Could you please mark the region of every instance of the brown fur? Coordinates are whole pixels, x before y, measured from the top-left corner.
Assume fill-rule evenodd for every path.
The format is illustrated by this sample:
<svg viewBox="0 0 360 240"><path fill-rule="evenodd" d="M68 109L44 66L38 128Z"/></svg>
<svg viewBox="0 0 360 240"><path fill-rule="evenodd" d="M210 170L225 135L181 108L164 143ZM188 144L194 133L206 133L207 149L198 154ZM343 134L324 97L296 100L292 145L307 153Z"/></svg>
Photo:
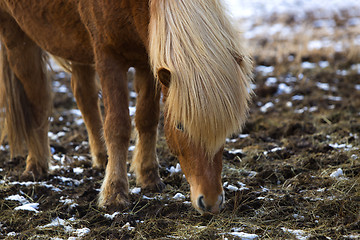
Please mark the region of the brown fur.
<svg viewBox="0 0 360 240"><path fill-rule="evenodd" d="M135 119L138 136L132 167L137 176L137 181L142 187L161 189L163 185L160 179L155 148L156 144L160 93L149 64L149 58L154 59L155 55L164 54L163 58L171 58L175 53L155 51L153 35L149 35L149 30L160 24L164 10L161 6L164 0L151 0L151 12L148 0L110 0L106 1L88 0L58 0L46 1L24 0L0 0L0 39L2 43L2 85L0 90L4 92L2 104L5 108L8 137L12 150L18 149L22 144L20 139L25 139L28 147L28 157L25 175L41 176L46 174L50 157L47 135L51 96L43 68L42 49L55 56L64 60L66 66L71 67L72 77L72 87L78 105L83 115L88 132L94 167L106 167L106 173L99 199L100 206L117 207L127 203L128 185L126 166L131 127L128 106L128 93L126 73L131 66L136 68L135 87L138 94ZM218 212L222 203L221 168L221 143L226 135L240 128L245 119L248 97L246 86L249 82L248 73L248 57L242 55L234 41L235 37L232 29L222 11L214 11L213 19L220 18L222 26L214 26L210 32L199 34L200 39L205 37L212 47L217 46L226 56L234 70L232 74L239 80L215 85L212 77L208 80L201 79L210 84L205 92L191 85L193 80L187 78L199 69L193 66L188 73L189 69L171 68L169 76L175 72L187 83L177 90L183 92L189 91L183 86L190 86L190 101L196 100L196 95L207 94L205 99L227 99L228 106L221 105L223 112L229 113L232 119L230 129L225 130L218 116L209 126L207 120L194 137L182 134L175 128L171 110L180 107L172 100L167 104L166 129L169 146L177 153L191 186L193 203L200 212L206 211L198 206L198 194L203 194L203 201L208 211ZM175 119L183 119L185 125L194 129L206 114L203 110L197 116L192 108L185 116L179 118L179 112L174 112ZM230 45L215 44L206 34L223 34L217 29L224 27L231 37ZM97 96L98 89L95 79L95 70L100 79L105 109L104 123L100 114ZM240 83L234 96L225 89L208 92L210 88ZM162 87L165 101L170 90L172 99L175 91L169 78L170 87ZM212 0L208 5L211 12L220 6L217 0ZM169 0L173 16L179 13L175 6L177 1ZM210 135L202 132L216 125L220 125ZM194 14L186 21L192 21L192 17L197 18L196 9L192 8L189 13ZM204 104L193 104L185 99L182 104L200 107ZM231 101L240 93L244 94L239 101ZM235 112L231 109L234 102L240 103ZM196 120L194 125L189 124L189 120ZM195 0L194 5L199 4L202 0ZM155 43L161 45L166 43L161 41ZM240 66L236 64L241 57ZM211 56L215 62L217 56ZM213 139L205 140L205 136ZM104 136L105 146L102 140Z"/></svg>

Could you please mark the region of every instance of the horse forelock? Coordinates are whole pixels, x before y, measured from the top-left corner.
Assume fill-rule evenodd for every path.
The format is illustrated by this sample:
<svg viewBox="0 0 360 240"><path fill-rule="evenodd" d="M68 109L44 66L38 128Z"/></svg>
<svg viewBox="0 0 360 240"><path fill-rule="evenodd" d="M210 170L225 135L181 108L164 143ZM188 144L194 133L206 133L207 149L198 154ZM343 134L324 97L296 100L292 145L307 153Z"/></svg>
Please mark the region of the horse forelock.
<svg viewBox="0 0 360 240"><path fill-rule="evenodd" d="M151 18L149 28L149 42L150 60L155 76L159 68L167 68L171 74L171 82L168 92L166 105L171 117L168 121L175 126L180 122L183 126L192 143L201 145L212 157L224 143L227 136L240 130L246 119L250 94L249 87L252 64L248 55L244 50L237 32L231 23L222 6L218 0L194 0L190 1L168 0L150 0L150 6Z"/></svg>

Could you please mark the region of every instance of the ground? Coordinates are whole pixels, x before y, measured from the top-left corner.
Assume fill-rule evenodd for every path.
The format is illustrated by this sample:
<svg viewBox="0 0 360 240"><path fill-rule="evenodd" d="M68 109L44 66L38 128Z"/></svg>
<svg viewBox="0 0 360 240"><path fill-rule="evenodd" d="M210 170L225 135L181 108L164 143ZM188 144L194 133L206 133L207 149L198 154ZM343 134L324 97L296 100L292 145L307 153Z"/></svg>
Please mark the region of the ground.
<svg viewBox="0 0 360 240"><path fill-rule="evenodd" d="M241 134L230 136L225 145L223 179L226 196L225 209L217 216L200 216L189 203L189 186L179 168L177 159L169 153L160 124L159 129L160 135L157 150L161 167L160 174L166 185L162 194L143 192L135 185L135 176L129 172L131 206L123 212L107 212L96 205L97 197L104 173L92 169L86 131L73 97L69 90L69 75L55 70L52 75L55 94L50 136L53 155L51 173L43 182L19 182L19 176L25 168L24 157L10 159L8 145L2 145L0 152L0 238L11 239L263 239L360 239L360 30L360 16L355 17L345 11L325 18L308 13L300 24L293 15L273 15L248 27L245 38L254 57L254 95L248 120ZM135 97L132 93L131 103L134 107ZM130 147L129 164L133 152ZM129 76L131 89L131 70Z"/></svg>

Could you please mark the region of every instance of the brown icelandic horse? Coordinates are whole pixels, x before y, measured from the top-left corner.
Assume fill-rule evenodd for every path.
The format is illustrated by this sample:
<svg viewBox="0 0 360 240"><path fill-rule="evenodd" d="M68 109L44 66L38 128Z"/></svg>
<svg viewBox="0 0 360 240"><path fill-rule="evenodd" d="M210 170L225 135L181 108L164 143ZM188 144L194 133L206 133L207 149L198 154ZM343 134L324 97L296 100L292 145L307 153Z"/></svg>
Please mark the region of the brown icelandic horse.
<svg viewBox="0 0 360 240"><path fill-rule="evenodd" d="M135 67L135 88L138 94L136 108L135 120L138 137L131 168L137 175L137 183L144 188L160 189L164 186L159 176L157 156L155 151L159 116L160 88L164 96L165 110L165 133L170 148L178 157L191 189L191 199L194 207L200 212L219 212L225 200L221 180L223 145L227 136L241 129L246 117L248 109L251 63L240 42L235 29L230 22L219 0L15 0L0 0L1 78L1 113L5 113L3 120L2 137L6 130L12 156L21 152L25 142L28 150L24 178L46 176L50 157L49 144L47 136L51 106L51 96L49 84L44 68L44 51L68 62L72 73L71 84L78 106L82 113L88 132L94 167L107 167L99 199L99 206L120 207L127 203L128 189L126 165L131 127L128 106L129 97L126 74L129 67ZM100 79L105 109L104 123L99 110L98 89L95 80L96 71Z"/></svg>

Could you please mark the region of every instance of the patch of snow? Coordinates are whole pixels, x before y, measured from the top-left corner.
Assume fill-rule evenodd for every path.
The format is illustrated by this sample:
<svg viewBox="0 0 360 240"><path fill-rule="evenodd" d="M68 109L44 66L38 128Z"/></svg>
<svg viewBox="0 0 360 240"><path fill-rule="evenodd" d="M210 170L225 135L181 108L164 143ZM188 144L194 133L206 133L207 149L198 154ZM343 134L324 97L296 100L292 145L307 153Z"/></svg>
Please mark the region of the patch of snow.
<svg viewBox="0 0 360 240"><path fill-rule="evenodd" d="M31 203L26 199L26 198L17 194L16 195L12 195L5 198L5 200L12 201L17 201L24 205L25 204Z"/></svg>
<svg viewBox="0 0 360 240"><path fill-rule="evenodd" d="M329 67L329 62L327 61L321 61L317 64L319 64L320 68L325 68Z"/></svg>
<svg viewBox="0 0 360 240"><path fill-rule="evenodd" d="M304 69L312 69L316 67L316 64L315 63L307 62L302 62L301 67Z"/></svg>
<svg viewBox="0 0 360 240"><path fill-rule="evenodd" d="M120 212L114 212L114 213L110 215L111 214L104 214L104 217L108 219L113 220L116 216L120 214Z"/></svg>
<svg viewBox="0 0 360 240"><path fill-rule="evenodd" d="M129 146L128 151L134 151L135 150L135 146Z"/></svg>
<svg viewBox="0 0 360 240"><path fill-rule="evenodd" d="M21 206L19 206L13 209L17 211L19 210L30 211L34 211L32 212L38 213L39 211L37 210L39 206L39 203L28 203Z"/></svg>
<svg viewBox="0 0 360 240"><path fill-rule="evenodd" d="M343 177L344 174L342 169L340 168L338 168L338 169L330 174L330 177L338 179L342 177Z"/></svg>
<svg viewBox="0 0 360 240"><path fill-rule="evenodd" d="M255 234L251 234L243 232L230 232L226 234L232 235L238 237L242 240L254 240L259 238L259 236Z"/></svg>
<svg viewBox="0 0 360 240"><path fill-rule="evenodd" d="M243 152L243 150L241 149L233 149L235 150L231 150L227 151L231 154L235 154L234 155L238 154L242 154Z"/></svg>
<svg viewBox="0 0 360 240"><path fill-rule="evenodd" d="M50 184L48 184L45 182L30 182L32 181L24 182L19 182L15 181L13 182L9 182L9 185L19 185L29 187L27 186L38 185L43 186L47 188L49 188L54 191L58 192L62 191L61 189L57 188ZM1 184L1 180L0 182ZM4 182L5 184L5 181Z"/></svg>
<svg viewBox="0 0 360 240"><path fill-rule="evenodd" d="M284 83L280 83L278 86L278 89L276 94L280 95L281 94L290 94L293 90L293 88Z"/></svg>
<svg viewBox="0 0 360 240"><path fill-rule="evenodd" d="M305 240L309 238L310 237L307 233L302 230L294 230L283 227L284 228L280 228L285 232L287 232L292 234L296 236L296 239L301 240Z"/></svg>
<svg viewBox="0 0 360 240"><path fill-rule="evenodd" d="M270 109L274 107L274 104L271 102L269 102L267 103L260 108L260 111L264 113L268 111Z"/></svg>
<svg viewBox="0 0 360 240"><path fill-rule="evenodd" d="M132 98L136 98L137 97L137 93L133 91L130 91L130 97Z"/></svg>
<svg viewBox="0 0 360 240"><path fill-rule="evenodd" d="M186 199L186 198L183 194L179 193L176 193L173 198L174 199L178 201L182 201Z"/></svg>
<svg viewBox="0 0 360 240"><path fill-rule="evenodd" d="M82 180L78 180L66 177L60 176L55 176L54 179L58 179L63 182L67 185L71 185L78 186L82 183L83 183L83 178Z"/></svg>
<svg viewBox="0 0 360 240"><path fill-rule="evenodd" d="M255 67L255 71L258 72L262 73L263 75L267 75L271 73L273 73L274 69L274 67L272 66L266 66L260 65Z"/></svg>
<svg viewBox="0 0 360 240"><path fill-rule="evenodd" d="M18 233L14 232L10 232L6 235L10 237L14 237L20 234Z"/></svg>
<svg viewBox="0 0 360 240"><path fill-rule="evenodd" d="M307 107L305 107L301 109L297 109L293 111L296 112L294 113L301 114L308 111L309 112L314 112L318 110L318 107L314 106L309 108Z"/></svg>
<svg viewBox="0 0 360 240"><path fill-rule="evenodd" d="M128 222L123 226L121 227L124 228L125 228L129 231L133 230L134 228L135 230L135 227L131 227L130 223Z"/></svg>
<svg viewBox="0 0 360 240"><path fill-rule="evenodd" d="M283 150L284 149L280 147L276 147L268 151L264 151L264 155L266 155L270 152L274 152L272 153Z"/></svg>
<svg viewBox="0 0 360 240"><path fill-rule="evenodd" d="M328 83L324 83L318 82L317 81L316 86L320 89L325 91L329 91L330 89L330 85Z"/></svg>
<svg viewBox="0 0 360 240"><path fill-rule="evenodd" d="M84 169L79 167L75 167L74 169L73 167L73 172L76 174L82 174L84 171Z"/></svg>
<svg viewBox="0 0 360 240"><path fill-rule="evenodd" d="M134 187L136 188L133 188L129 191L133 194L140 194L141 190L141 188L139 187Z"/></svg>
<svg viewBox="0 0 360 240"><path fill-rule="evenodd" d="M136 111L136 107L129 107L129 114L130 116L134 116Z"/></svg>
<svg viewBox="0 0 360 240"><path fill-rule="evenodd" d="M302 95L296 95L291 98L293 101L300 101L304 100L304 96Z"/></svg>
<svg viewBox="0 0 360 240"><path fill-rule="evenodd" d="M77 229L73 232L79 237L82 237L90 233L91 230L90 229L85 227L85 228Z"/></svg>
<svg viewBox="0 0 360 240"><path fill-rule="evenodd" d="M172 166L168 169L166 169L170 172L170 176L171 176L176 173L178 173L182 171L181 168L180 164L178 163L177 162L176 167Z"/></svg>
<svg viewBox="0 0 360 240"><path fill-rule="evenodd" d="M325 96L325 98L331 101L342 101L342 97L338 96Z"/></svg>
<svg viewBox="0 0 360 240"><path fill-rule="evenodd" d="M76 231L67 221L62 219L58 217L56 217L56 218L52 220L52 222L43 226L38 226L37 228L41 230L46 229L53 229L55 227L63 227L66 233L67 232L71 232L69 233Z"/></svg>
<svg viewBox="0 0 360 240"><path fill-rule="evenodd" d="M241 138L245 138L249 137L249 134L241 134L237 137Z"/></svg>
<svg viewBox="0 0 360 240"><path fill-rule="evenodd" d="M352 150L353 146L349 144L341 144L335 143L333 144L329 144L330 147L337 149L345 149L343 150L348 151Z"/></svg>
<svg viewBox="0 0 360 240"><path fill-rule="evenodd" d="M299 220L303 220L306 218L304 216L296 214L293 214L293 218Z"/></svg>
<svg viewBox="0 0 360 240"><path fill-rule="evenodd" d="M277 82L277 78L273 77L268 77L270 78L267 78L266 82L265 80L265 85L268 86L272 86L276 84Z"/></svg>

